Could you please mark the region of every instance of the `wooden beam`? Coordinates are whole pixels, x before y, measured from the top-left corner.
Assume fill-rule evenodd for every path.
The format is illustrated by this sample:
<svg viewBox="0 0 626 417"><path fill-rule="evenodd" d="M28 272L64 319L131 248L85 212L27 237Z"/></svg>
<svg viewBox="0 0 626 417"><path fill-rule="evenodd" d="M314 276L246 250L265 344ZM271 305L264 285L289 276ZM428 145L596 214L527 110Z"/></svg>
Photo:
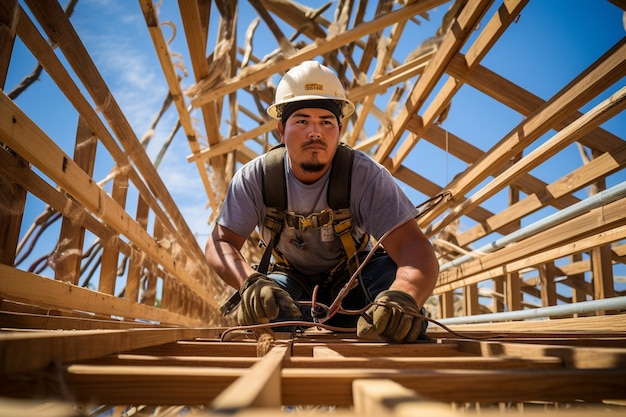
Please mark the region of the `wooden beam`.
<svg viewBox="0 0 626 417"><path fill-rule="evenodd" d="M410 371L354 369L338 370L309 370L285 369L283 373L283 402L287 404L298 404L351 406L352 384L354 380L366 378L380 378L389 379L432 400L450 402L465 402L536 401L576 401L581 399L589 401L612 398L624 398L626 394L626 370L622 369L555 370L545 371L538 370L501 372L483 371Z"/></svg>
<svg viewBox="0 0 626 417"><path fill-rule="evenodd" d="M448 74L479 90L488 96L509 107L524 116L530 116L547 104L544 100L492 71L480 65L475 66L471 72L468 69L465 56L459 53L452 60L447 68ZM611 151L624 145L624 139L603 129L598 128L580 139L581 144L603 152ZM583 115L577 111L556 124L552 127L557 131L562 129Z"/></svg>
<svg viewBox="0 0 626 417"><path fill-rule="evenodd" d="M180 122L183 129L192 152L193 153L199 152L200 149L196 133L192 123L190 114L185 101L180 82L172 61L167 44L163 36L153 4L151 0L140 1L140 5L153 43L174 103L178 113ZM214 193L204 165L200 163L197 167L199 175L204 186L212 209L216 211L217 207L214 196ZM206 44L206 34L205 36L204 44ZM207 11L210 12L210 6Z"/></svg>
<svg viewBox="0 0 626 417"><path fill-rule="evenodd" d="M568 117L585 103L594 97L600 92L612 85L623 75L626 62L623 57L626 52L626 38L624 38L557 94L538 111L515 128L487 153L467 170L450 183L448 187L454 197L463 196L491 174L495 168L501 166L508 160L534 141L553 126ZM441 204L421 219L419 224L429 224L447 208L450 204Z"/></svg>
<svg viewBox="0 0 626 417"><path fill-rule="evenodd" d="M70 282L77 285L80 277L81 263L84 242L85 230L84 226L78 222L76 218L72 218L64 216L62 221L59 239L60 252L65 251L68 255L59 259L56 264L55 273L55 279ZM97 146L98 142L97 139L82 117L79 117L74 150L74 159L79 167L85 171L89 176L93 176Z"/></svg>
<svg viewBox="0 0 626 417"><path fill-rule="evenodd" d="M602 155L576 169L564 177L547 186L542 190L527 196L519 202L513 204L488 219L483 223L475 226L457 236L460 245L466 245L494 231L499 231L501 227L526 216L542 208L554 201L559 201L602 177L616 172L626 166L626 145L616 150Z"/></svg>
<svg viewBox="0 0 626 417"><path fill-rule="evenodd" d="M272 348L260 361L253 365L247 373L239 378L220 394L210 405L211 412L219 413L231 413L254 407L278 407L282 405L281 386L281 364L288 354L288 345L280 345Z"/></svg>
<svg viewBox="0 0 626 417"><path fill-rule="evenodd" d="M192 326L199 326L205 324L203 320L189 318L160 309L149 306L128 301L124 299L78 287L71 284L53 280L30 273L18 270L8 266L0 265L0 296L12 300L65 310L74 310L102 314L109 317L117 315L163 323Z"/></svg>
<svg viewBox="0 0 626 417"><path fill-rule="evenodd" d="M220 85L209 90L204 90L202 82L198 83L197 88L199 92L191 101L192 105L196 107L224 96L230 93L265 79L276 73L285 71L294 66L304 61L326 53L357 40L369 34L383 29L393 24L407 19L415 15L433 8L446 2L441 0L427 0L419 2L412 3L390 13L380 16L373 20L362 24L345 33L339 34L331 39L306 46L289 59L276 62L269 66L259 65Z"/></svg>
<svg viewBox="0 0 626 417"><path fill-rule="evenodd" d="M175 229L180 238L179 243L184 243L190 254L195 254L196 259L204 261L204 255L177 206L135 134L122 112L65 13L57 2L53 2L38 0L26 0L28 6L48 35L52 43L58 45L74 71L81 80L97 106L127 153L119 163L122 170L129 165L129 158L141 174L146 184L159 201L153 208L157 214L161 212L160 206L164 207L167 214L160 216L163 222L168 224L168 229ZM31 27L25 27L22 32L22 23L25 19L26 13L22 11L18 29L20 37L31 36L25 32L32 30L37 31ZM204 276L209 276L208 269L204 263L198 262L199 268L206 270ZM90 124L93 131L102 139L102 134ZM56 84L63 86L63 81ZM135 184L139 188L141 184ZM71 99L77 100L76 96Z"/></svg>
<svg viewBox="0 0 626 417"><path fill-rule="evenodd" d="M177 262L147 234L145 230L138 224L101 188L43 132L4 94L0 94L0 131L7 139L7 143L21 155L40 169L46 175L54 180L79 202L105 222L115 231L126 236L153 259L158 259L162 267L169 271L185 285L190 286L209 304L217 306L214 296L198 278L190 274L183 265Z"/></svg>
<svg viewBox="0 0 626 417"><path fill-rule="evenodd" d="M395 118L390 131L383 140L374 158L379 162L386 159L400 139L413 115L417 113L435 87L449 62L465 42L488 7L491 2L490 0L471 0L465 5L454 26L445 36L435 55L430 61L415 85L399 114Z"/></svg>
<svg viewBox="0 0 626 417"><path fill-rule="evenodd" d="M423 137L434 145L467 163L471 164L483 157L485 152L474 146L451 132L447 131L436 125L431 125L429 129L424 132ZM524 174L513 181L513 184L526 194L532 194L543 190L546 186L545 182L529 174ZM558 209L562 209L581 200L574 196L563 195L560 199L548 203ZM507 167L503 166L494 170L493 176L497 176L506 170ZM415 132L414 123L409 123L409 129Z"/></svg>
<svg viewBox="0 0 626 417"><path fill-rule="evenodd" d="M435 233L454 220L461 216L466 210L477 206L512 182L516 178L528 172L548 159L564 148L594 129L626 108L626 86L599 104L580 118L532 151L469 198L459 204L437 224L432 226L431 233Z"/></svg>
<svg viewBox="0 0 626 417"><path fill-rule="evenodd" d="M113 353L118 353L147 346L163 344L183 338L188 338L201 332L188 329L153 329L109 330L61 332L20 332L0 335L0 343L3 353L1 360L2 375L44 370L48 366L74 362L86 359L94 358Z"/></svg>
<svg viewBox="0 0 626 417"><path fill-rule="evenodd" d="M359 415L375 417L382 416L393 416L397 407L411 403L420 403L424 407L428 404L430 408L426 415L438 415L439 412L446 412L450 409L447 404L430 402L424 397L420 396L413 391L389 379L363 379L363 380L353 380L354 412Z"/></svg>
<svg viewBox="0 0 626 417"><path fill-rule="evenodd" d="M0 6L0 89L4 89L9 66L13 49L16 32L16 28L19 12L19 5L17 0L9 0L1 3Z"/></svg>
<svg viewBox="0 0 626 417"><path fill-rule="evenodd" d="M618 200L584 214L520 241L515 244L484 255L480 255L475 259L441 272L434 293L439 293L480 281L503 275L505 265L507 272L518 271L526 267L536 265L593 247L599 246L608 242L617 241L624 238L626 231L626 227L618 225L623 224L626 214L620 212L620 208L623 204L623 200ZM569 246L564 245L574 241L578 242Z"/></svg>

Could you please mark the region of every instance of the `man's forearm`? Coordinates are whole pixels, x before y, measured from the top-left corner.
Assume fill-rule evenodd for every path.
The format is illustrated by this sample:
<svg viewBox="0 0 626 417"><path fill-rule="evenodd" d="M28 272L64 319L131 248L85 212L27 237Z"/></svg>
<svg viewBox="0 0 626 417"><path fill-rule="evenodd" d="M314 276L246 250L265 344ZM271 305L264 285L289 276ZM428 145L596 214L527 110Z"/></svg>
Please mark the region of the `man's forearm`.
<svg viewBox="0 0 626 417"><path fill-rule="evenodd" d="M244 239L234 234L227 229L223 228L218 225L207 242L205 253L208 263L223 281L234 288L239 289L244 280L256 271L246 262L237 245L243 244Z"/></svg>

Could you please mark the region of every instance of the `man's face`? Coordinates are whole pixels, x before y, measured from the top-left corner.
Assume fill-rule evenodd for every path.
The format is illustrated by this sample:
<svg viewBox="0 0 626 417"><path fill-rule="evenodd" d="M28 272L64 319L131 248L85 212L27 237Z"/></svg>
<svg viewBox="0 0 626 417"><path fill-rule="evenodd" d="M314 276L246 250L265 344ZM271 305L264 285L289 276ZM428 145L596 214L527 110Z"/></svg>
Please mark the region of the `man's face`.
<svg viewBox="0 0 626 417"><path fill-rule="evenodd" d="M285 124L279 123L278 128L286 147L291 161L292 169L297 178L304 182L313 182L321 177L330 166L338 145L341 132L341 128L334 114L326 109L314 108L304 108L296 111L286 120Z"/></svg>

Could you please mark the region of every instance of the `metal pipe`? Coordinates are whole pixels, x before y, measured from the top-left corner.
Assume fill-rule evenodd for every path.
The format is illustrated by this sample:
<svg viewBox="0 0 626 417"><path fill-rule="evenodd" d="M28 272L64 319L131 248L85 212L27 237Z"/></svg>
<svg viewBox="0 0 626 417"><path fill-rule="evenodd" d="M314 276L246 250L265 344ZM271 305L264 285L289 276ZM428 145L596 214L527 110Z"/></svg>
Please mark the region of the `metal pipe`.
<svg viewBox="0 0 626 417"><path fill-rule="evenodd" d="M483 254L492 252L507 245L518 241L554 226L600 206L606 204L616 201L626 196L626 181L623 182L548 216L541 220L481 247L470 253L459 257L439 267L441 272L469 261Z"/></svg>
<svg viewBox="0 0 626 417"><path fill-rule="evenodd" d="M522 320L567 315L578 313L585 313L603 310L617 310L626 309L626 296L621 296L598 300L594 300L568 304L507 312L484 314L470 316L447 318L437 321L445 325L468 324Z"/></svg>

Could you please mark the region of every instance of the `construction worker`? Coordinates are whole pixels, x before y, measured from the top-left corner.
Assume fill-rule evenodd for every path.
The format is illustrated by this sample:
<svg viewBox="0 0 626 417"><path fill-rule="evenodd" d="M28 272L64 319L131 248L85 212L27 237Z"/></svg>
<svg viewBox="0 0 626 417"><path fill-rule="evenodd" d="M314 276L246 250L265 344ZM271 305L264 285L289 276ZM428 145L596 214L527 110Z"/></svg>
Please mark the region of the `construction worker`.
<svg viewBox="0 0 626 417"><path fill-rule="evenodd" d="M288 71L277 86L275 101L267 110L268 114L279 121L278 128L284 148L279 159L284 161L284 183L264 183L267 153L252 160L236 172L206 247L206 256L210 265L226 283L238 290L241 301L237 311L239 325L270 323L294 319L312 321L317 311L302 304L315 298L318 305L329 306L354 271L347 261L347 250L333 223L337 220L326 199L335 157L340 146L340 138L344 128L343 120L353 113L355 105L347 99L343 86L333 71L315 61L306 61ZM418 314L434 288L439 268L432 246L415 221L417 210L386 169L364 153L350 149L353 158L347 176L351 179L343 195L349 195L349 234L358 252L351 260L362 259L373 246L367 235L379 240L390 229L382 244L383 250L378 250L361 269L358 285L347 293L340 303L343 309L356 310L371 306L362 314L336 314L324 323L338 327L357 327L358 337L377 336L386 341L399 343L416 341L425 332L427 323ZM239 250L257 226L266 245L273 245L273 262L268 271L260 271L247 263ZM267 221L269 213L264 188L286 190L287 209L280 211L278 236Z"/></svg>

